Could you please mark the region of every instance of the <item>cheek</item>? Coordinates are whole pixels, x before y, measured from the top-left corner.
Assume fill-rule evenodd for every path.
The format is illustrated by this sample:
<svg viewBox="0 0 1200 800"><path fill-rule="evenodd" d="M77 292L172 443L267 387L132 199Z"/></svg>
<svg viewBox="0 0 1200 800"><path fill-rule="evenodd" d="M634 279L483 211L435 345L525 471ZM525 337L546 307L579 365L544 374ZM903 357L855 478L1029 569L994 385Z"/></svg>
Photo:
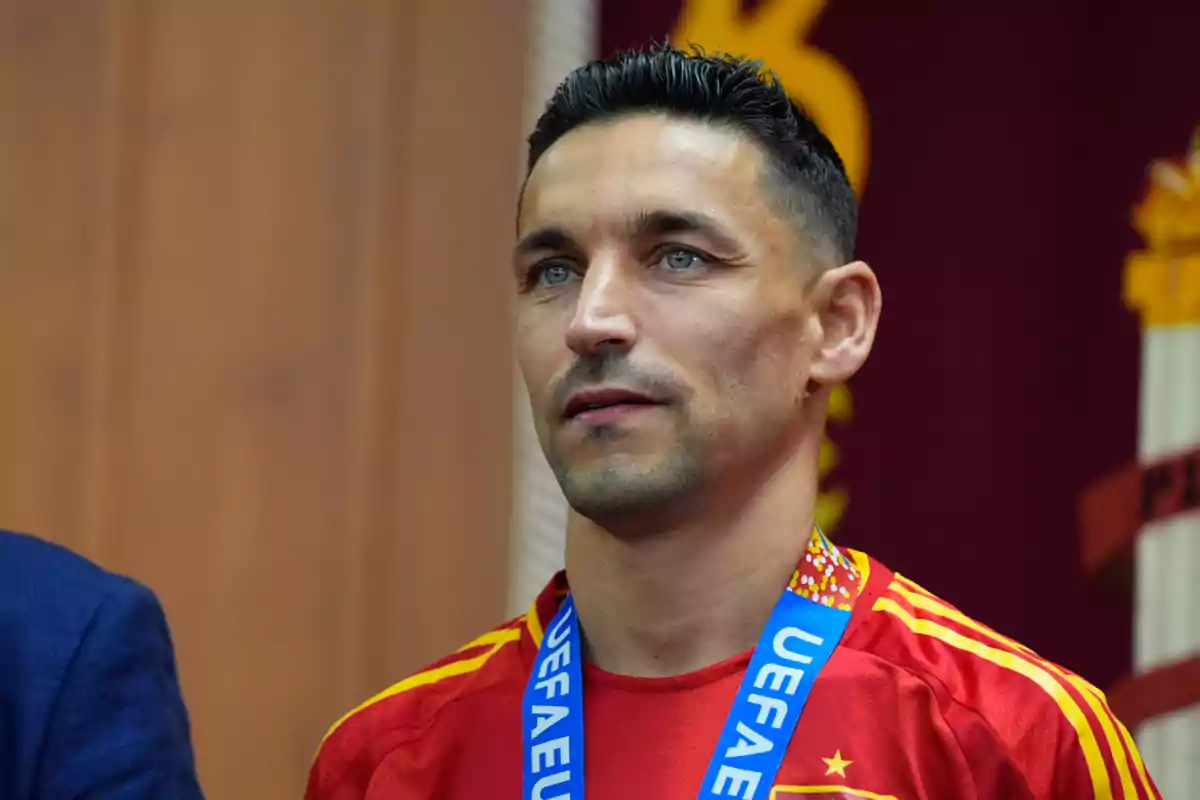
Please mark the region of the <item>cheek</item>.
<svg viewBox="0 0 1200 800"><path fill-rule="evenodd" d="M514 334L514 348L516 359L527 389L532 407L536 410L543 405L550 390L550 385L559 367L562 359L561 351L566 348L562 343L562 336L555 337L543 327L526 323L518 322Z"/></svg>
<svg viewBox="0 0 1200 800"><path fill-rule="evenodd" d="M807 345L803 321L798 313L784 312L765 318L761 316L719 318L720 324L707 324L700 352L718 401L727 407L728 413L739 415L743 412L763 413L772 408L788 409L802 396L807 380Z"/></svg>

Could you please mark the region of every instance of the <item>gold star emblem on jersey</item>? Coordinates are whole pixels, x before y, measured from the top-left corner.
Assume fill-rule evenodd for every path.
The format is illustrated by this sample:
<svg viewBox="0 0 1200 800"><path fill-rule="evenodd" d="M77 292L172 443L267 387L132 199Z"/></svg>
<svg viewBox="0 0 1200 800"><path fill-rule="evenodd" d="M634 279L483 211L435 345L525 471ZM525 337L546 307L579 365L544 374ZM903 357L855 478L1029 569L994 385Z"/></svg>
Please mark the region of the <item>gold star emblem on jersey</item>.
<svg viewBox="0 0 1200 800"><path fill-rule="evenodd" d="M828 767L825 776L836 775L843 778L847 777L845 771L847 767L854 763L852 760L843 759L839 748L835 753L832 758L821 758Z"/></svg>

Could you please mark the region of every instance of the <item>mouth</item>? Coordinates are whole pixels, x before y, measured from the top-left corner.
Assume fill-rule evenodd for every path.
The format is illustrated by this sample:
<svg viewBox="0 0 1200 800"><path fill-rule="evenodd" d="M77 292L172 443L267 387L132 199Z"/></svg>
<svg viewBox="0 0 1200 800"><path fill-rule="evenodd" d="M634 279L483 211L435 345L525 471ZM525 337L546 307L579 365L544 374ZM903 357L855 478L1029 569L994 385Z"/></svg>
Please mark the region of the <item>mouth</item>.
<svg viewBox="0 0 1200 800"><path fill-rule="evenodd" d="M586 421L596 423L612 420L622 415L664 405L665 403L650 396L623 389L598 389L579 392L571 396L565 406L563 414L563 419Z"/></svg>

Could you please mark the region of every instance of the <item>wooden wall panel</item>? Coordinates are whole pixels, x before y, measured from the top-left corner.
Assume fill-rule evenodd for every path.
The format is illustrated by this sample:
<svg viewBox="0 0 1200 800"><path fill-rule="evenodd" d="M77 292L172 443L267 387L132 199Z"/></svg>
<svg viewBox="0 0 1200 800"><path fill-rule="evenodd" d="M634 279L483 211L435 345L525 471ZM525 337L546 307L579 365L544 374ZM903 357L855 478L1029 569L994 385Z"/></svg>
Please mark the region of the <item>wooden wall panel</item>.
<svg viewBox="0 0 1200 800"><path fill-rule="evenodd" d="M501 619L507 568L512 416L507 259L519 149L526 21L524 4L509 1L275 0L60 3L54 15L38 0L6 0L17 15L0 19L0 283L0 526L37 531L150 584L164 601L173 627L205 788L212 797L299 797L311 755L325 726L350 706Z"/></svg>
<svg viewBox="0 0 1200 800"><path fill-rule="evenodd" d="M512 492L513 365L509 335L513 287L509 253L515 230L515 204L521 148L527 8L504 0L472 0L470 13L455 3L422 0L409 33L406 70L415 76L409 101L389 105L413 109L396 126L407 145L389 152L403 156L398 169L404 183L402 225L389 236L390 258L409 267L398 272L396 327L391 335L399 361L406 365L397 395L399 450L424 454L401 462L392 488L392 524L403 530L390 562L378 561L377 583L390 588L390 601L373 607L385 615L372 620L372 630L408 628L421 651L441 652L462 644L430 615L412 615L429 597L456 596L460 614L479 619L504 605L509 560L508 531ZM376 665L405 660L403 641L386 636L380 643L390 650ZM505 481L496 481L480 455L504 452ZM410 558L426 566L403 584L387 578ZM457 545L419 533L445 526L465 533ZM457 53L467 49L472 57L448 58L449 42ZM373 683L389 677L370 675ZM494 522L505 519L503 532Z"/></svg>
<svg viewBox="0 0 1200 800"><path fill-rule="evenodd" d="M0 503L4 524L31 529L60 531L64 542L94 557L102 556L101 528L106 487L104 422L111 409L112 324L116 310L116 253L120 231L124 135L129 87L126 15L82 4L63 17L31 3L9 4L0 15L0 227L0 471Z"/></svg>

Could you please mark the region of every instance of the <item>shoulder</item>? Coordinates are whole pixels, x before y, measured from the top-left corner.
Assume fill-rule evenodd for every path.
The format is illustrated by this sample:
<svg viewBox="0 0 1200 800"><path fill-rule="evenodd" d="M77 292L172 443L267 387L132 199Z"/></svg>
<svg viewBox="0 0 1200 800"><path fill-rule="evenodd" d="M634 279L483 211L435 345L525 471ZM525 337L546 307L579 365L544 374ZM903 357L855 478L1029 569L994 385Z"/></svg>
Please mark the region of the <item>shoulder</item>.
<svg viewBox="0 0 1200 800"><path fill-rule="evenodd" d="M139 583L109 572L65 548L28 536L0 531L0 665L0 706L7 702L20 707L12 756L17 781L35 780L54 796L83 796L94 784L114 785L134 774L137 781L172 790L172 797L197 797L187 718L178 690L170 638L161 606L153 593Z"/></svg>
<svg viewBox="0 0 1200 800"><path fill-rule="evenodd" d="M456 651L375 695L346 714L332 726L320 745L310 776L308 797L322 797L349 784L365 784L378 767L395 751L419 738L430 741L425 735L450 708L470 714L473 707L493 699L497 690L523 686L524 672L517 645L523 637L529 637L526 616L509 621L472 640Z"/></svg>
<svg viewBox="0 0 1200 800"><path fill-rule="evenodd" d="M62 546L30 535L0 530L0 575L4 576L4 583L22 588L26 586L40 588L54 581L63 581L63 587L71 591L99 593L118 578L87 559Z"/></svg>
<svg viewBox="0 0 1200 800"><path fill-rule="evenodd" d="M67 648L90 632L97 618L119 616L131 610L150 613L153 617L162 617L157 599L149 589L134 581L110 572L64 547L27 535L0 530L0 618L9 621L4 629L45 646L59 640Z"/></svg>
<svg viewBox="0 0 1200 800"><path fill-rule="evenodd" d="M969 760L971 748L1003 748L1006 759L1019 769L1037 797L1155 797L1132 736L1111 711L1102 692L1077 675L973 619L905 577L882 570L883 583L869 598L869 635L863 647L922 680L940 700L944 715L960 736L960 744Z"/></svg>
<svg viewBox="0 0 1200 800"><path fill-rule="evenodd" d="M160 663L164 652L170 657L173 649L163 609L156 595L149 588L129 578L111 572L61 546L26 535L0 531L0 630L4 635L3 648L16 655L8 664L23 663L22 670L40 670L40 676L59 675L63 680L78 679L118 663L121 677L133 674L128 667L141 661Z"/></svg>

